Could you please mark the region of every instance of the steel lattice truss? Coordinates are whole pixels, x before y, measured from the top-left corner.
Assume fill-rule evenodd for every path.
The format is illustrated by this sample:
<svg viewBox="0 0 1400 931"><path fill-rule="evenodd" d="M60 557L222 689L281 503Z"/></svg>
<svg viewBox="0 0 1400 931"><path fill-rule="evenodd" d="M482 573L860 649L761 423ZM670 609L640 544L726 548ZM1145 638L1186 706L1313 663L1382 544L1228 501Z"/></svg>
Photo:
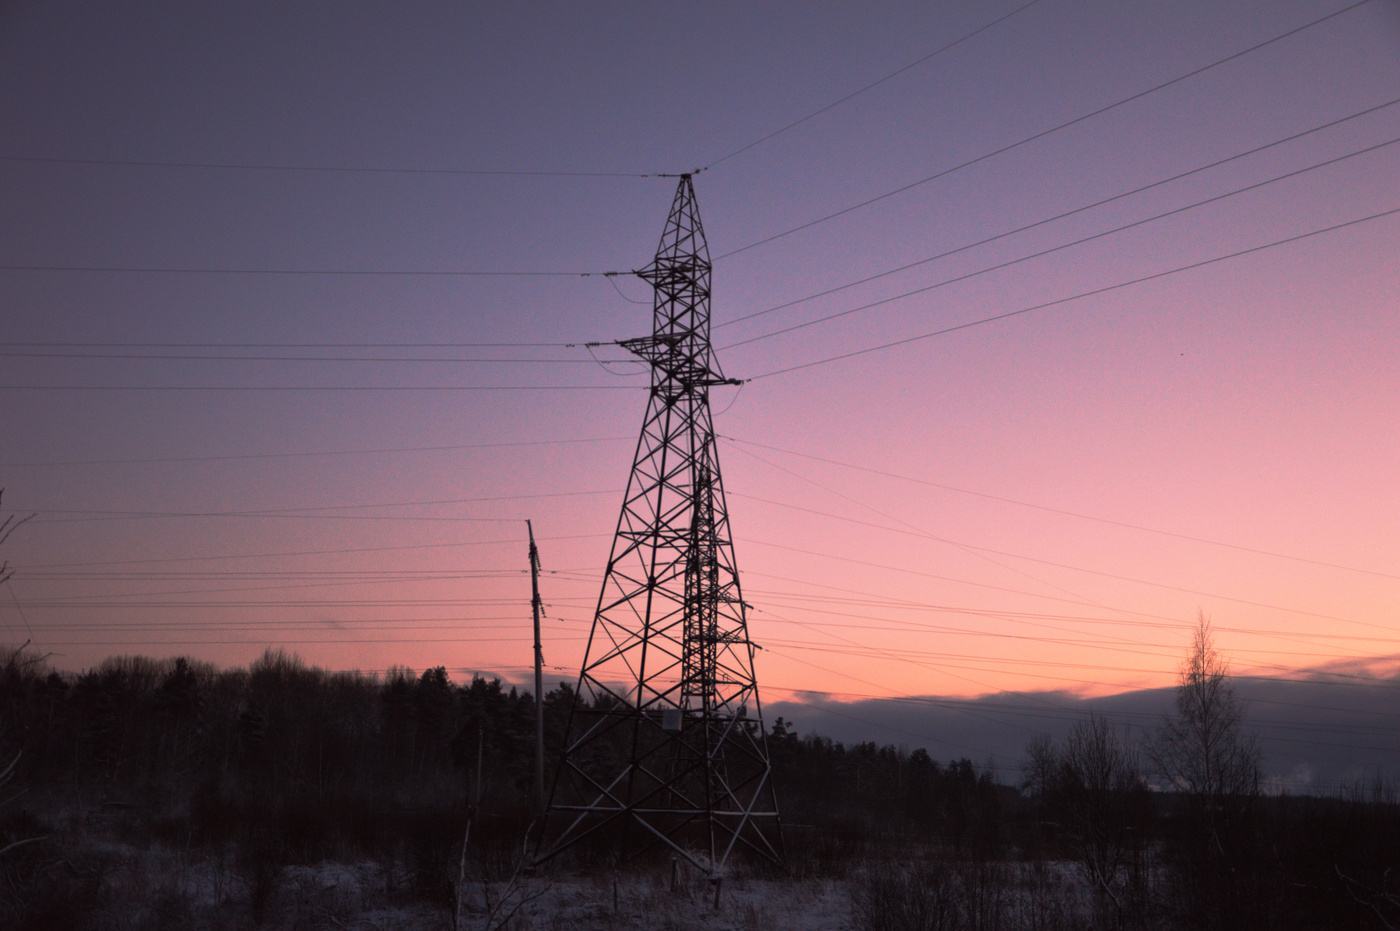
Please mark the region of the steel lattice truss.
<svg viewBox="0 0 1400 931"><path fill-rule="evenodd" d="M681 854L716 878L736 849L780 860L781 838L753 662L709 406L709 388L726 383L709 344L711 263L689 175L682 177L653 263L637 273L655 288L653 335L618 343L652 365L651 393L580 677L565 748L557 769L538 861L581 843L622 859L658 847Z"/></svg>

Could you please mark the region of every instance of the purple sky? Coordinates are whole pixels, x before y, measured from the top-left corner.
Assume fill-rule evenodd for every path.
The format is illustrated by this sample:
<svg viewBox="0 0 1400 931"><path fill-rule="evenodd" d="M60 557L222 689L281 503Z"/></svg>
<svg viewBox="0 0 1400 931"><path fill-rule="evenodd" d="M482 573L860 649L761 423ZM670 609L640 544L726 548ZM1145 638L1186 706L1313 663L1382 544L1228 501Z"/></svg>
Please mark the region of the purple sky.
<svg viewBox="0 0 1400 931"><path fill-rule="evenodd" d="M1329 2L1040 3L759 145L725 157L1023 6L1014 3L864 4L355 5L323 11L281 5L10 3L0 14L4 439L0 459L5 510L39 513L6 547L16 577L0 598L0 640L32 640L74 670L121 651L245 662L273 644L333 668L442 665L521 678L529 659L523 518L533 518L546 568L546 657L561 677L575 674L646 397L636 365L600 365L576 342L641 336L649 325L649 290L636 278L243 272L628 271L650 260L675 181L623 176L708 168L695 181L715 261L714 336L726 374L755 381L714 395L730 508L765 694L861 697L1061 689L1089 695L1171 684L1198 609L1212 617L1239 671L1390 673L1400 640L1398 215L1399 192L1400 42L1400 4ZM740 318L1030 225L1338 121L1336 125L1050 223L752 319ZM1106 292L841 361L785 369L1106 288ZM757 244L1111 106L1096 116L797 232ZM1019 259L1024 261L794 331L768 334ZM603 173L605 177L329 170L341 168ZM395 391L182 390L194 387L397 387ZM1156 91L1152 89L1334 13L1328 20ZM1223 261L1209 261L1354 221L1365 221Z"/></svg>

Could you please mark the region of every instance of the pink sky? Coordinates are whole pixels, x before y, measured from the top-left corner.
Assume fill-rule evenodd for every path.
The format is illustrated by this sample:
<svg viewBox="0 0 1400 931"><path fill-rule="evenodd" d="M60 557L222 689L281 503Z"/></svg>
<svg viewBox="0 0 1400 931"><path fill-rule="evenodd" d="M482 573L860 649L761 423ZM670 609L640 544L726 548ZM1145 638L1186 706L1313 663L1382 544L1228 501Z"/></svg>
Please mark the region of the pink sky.
<svg viewBox="0 0 1400 931"><path fill-rule="evenodd" d="M8 353L359 357L360 363L9 357L0 381L7 417L0 467L6 510L39 513L5 548L16 577L0 598L0 640L31 640L70 670L121 652L244 663L272 644L332 668L446 665L524 680L531 653L523 519L533 519L545 566L546 656L555 678L576 675L646 397L636 365L599 366L577 342L641 336L650 324L648 288L625 278L208 274L208 270L433 271L607 271L641 267L653 253L675 182L653 178L446 175L82 164L16 158L241 165L649 173L701 168L1020 7L965 2L890 12L858 6L438 9L331 19L270 5L222 12L158 6L110 20L23 7L0 30L5 187L3 288ZM1044 687L1098 694L1171 683L1198 610L1210 616L1237 671L1282 674L1340 663L1387 670L1400 642L1398 255L1400 213L984 325L783 374L770 373L1146 277L1400 208L1400 104L1057 222L748 321L729 321L1042 220L1400 99L1397 4L1300 3L1080 4L1043 0L943 54L700 174L695 183L715 259L714 336L726 374L755 381L714 395L726 485L764 694L959 695ZM768 244L725 254L892 191L1196 70L1337 11L1332 19L1064 130ZM807 328L740 345L743 340L941 282L1339 158L1337 162L1141 226ZM390 391L130 391L134 386L422 388Z"/></svg>

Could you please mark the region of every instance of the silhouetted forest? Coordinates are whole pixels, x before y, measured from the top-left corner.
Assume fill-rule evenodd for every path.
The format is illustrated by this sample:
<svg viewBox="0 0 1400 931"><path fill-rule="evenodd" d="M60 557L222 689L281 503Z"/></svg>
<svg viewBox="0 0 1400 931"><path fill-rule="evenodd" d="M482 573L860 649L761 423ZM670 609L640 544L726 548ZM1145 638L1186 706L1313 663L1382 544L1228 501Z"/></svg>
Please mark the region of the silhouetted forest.
<svg viewBox="0 0 1400 931"><path fill-rule="evenodd" d="M221 866L240 888L238 928L270 920L284 869L330 861L379 863L390 894L449 908L463 871L464 827L473 822L467 857L474 875L503 878L516 866L529 824L535 697L481 677L454 684L442 667L374 676L320 671L273 650L246 669L221 670L185 659L114 658L80 675L59 674L31 654L9 650L0 674L0 771L12 763L0 799L0 927L178 927L189 915L175 902L114 924L110 904L116 844L127 850L165 849ZM966 759L941 763L922 751L863 743L847 746L795 729L781 718L771 722L769 742L788 852L784 867L746 864L750 876L850 881L857 924L872 928L1385 928L1400 923L1400 807L1384 785L1361 787L1343 797L1271 797L1260 794L1245 751L1234 769L1199 785L1183 775L1174 792L1151 791L1145 773L1170 763L1171 741L1149 748L1128 746L1106 721L1089 718L1063 742L1034 741L1022 785L1000 785ZM573 692L563 685L544 698L548 754L558 753ZM558 867L584 873L600 864L578 859Z"/></svg>

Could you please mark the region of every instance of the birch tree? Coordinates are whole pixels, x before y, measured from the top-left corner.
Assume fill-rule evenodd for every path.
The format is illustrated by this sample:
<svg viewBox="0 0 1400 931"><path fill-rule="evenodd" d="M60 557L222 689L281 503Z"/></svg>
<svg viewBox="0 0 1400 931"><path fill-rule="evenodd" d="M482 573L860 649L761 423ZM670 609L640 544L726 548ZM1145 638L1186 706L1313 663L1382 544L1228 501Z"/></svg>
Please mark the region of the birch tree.
<svg viewBox="0 0 1400 931"><path fill-rule="evenodd" d="M1222 799L1257 795L1260 781L1258 744L1242 732L1244 706L1229 679L1228 664L1216 649L1210 621L1201 613L1193 631L1191 649L1181 668L1175 704L1176 716L1165 721L1149 751L1153 764L1170 787L1205 803L1207 811L1218 808Z"/></svg>

